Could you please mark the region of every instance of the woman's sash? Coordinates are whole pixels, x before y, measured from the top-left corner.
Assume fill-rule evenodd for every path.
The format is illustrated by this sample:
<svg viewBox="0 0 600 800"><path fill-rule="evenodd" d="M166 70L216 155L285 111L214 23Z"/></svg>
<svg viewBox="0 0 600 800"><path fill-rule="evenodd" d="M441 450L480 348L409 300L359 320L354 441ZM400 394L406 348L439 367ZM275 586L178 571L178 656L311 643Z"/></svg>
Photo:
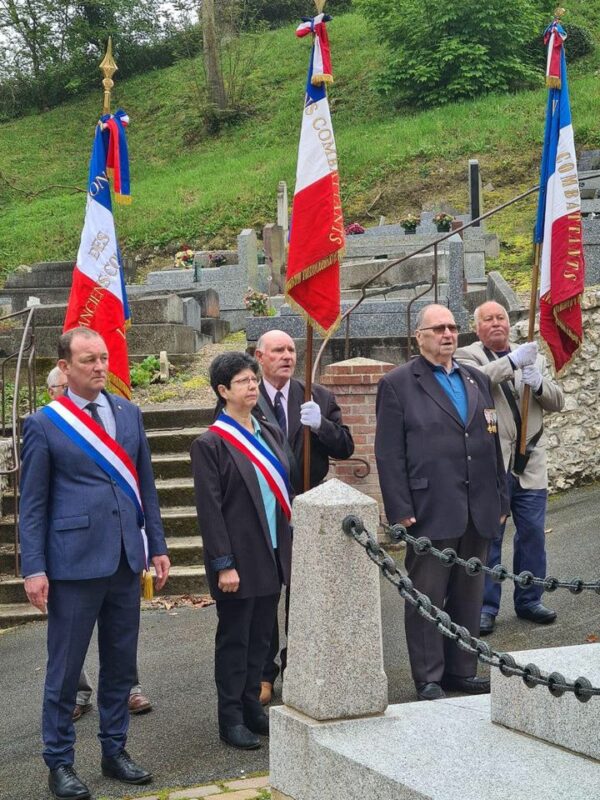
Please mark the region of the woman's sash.
<svg viewBox="0 0 600 800"><path fill-rule="evenodd" d="M287 472L281 462L248 431L227 414L222 411L218 418L208 429L227 441L251 461L264 477L286 516L289 521L291 518L291 504L289 499L288 478Z"/></svg>
<svg viewBox="0 0 600 800"><path fill-rule="evenodd" d="M63 396L45 406L41 410L53 424L102 469L122 490L132 501L136 509L138 523L143 530L144 516L137 471L127 452L96 422L67 396Z"/></svg>

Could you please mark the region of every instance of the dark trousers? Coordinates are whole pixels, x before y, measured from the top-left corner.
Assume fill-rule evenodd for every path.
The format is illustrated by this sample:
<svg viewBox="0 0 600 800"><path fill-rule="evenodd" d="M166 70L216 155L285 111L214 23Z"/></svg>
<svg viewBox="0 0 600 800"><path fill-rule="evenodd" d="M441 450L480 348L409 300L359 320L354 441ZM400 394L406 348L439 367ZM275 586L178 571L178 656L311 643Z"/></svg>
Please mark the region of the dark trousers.
<svg viewBox="0 0 600 800"><path fill-rule="evenodd" d="M287 663L287 644L279 651L280 642L279 631L279 621L276 613L269 648L263 669L262 680L273 684L281 671L282 680ZM284 628L287 641L289 617L290 593L289 587L286 587L285 596L285 617ZM281 669L276 660L279 652Z"/></svg>
<svg viewBox="0 0 600 800"><path fill-rule="evenodd" d="M438 608L445 610L456 624L464 626L474 635L478 637L484 582L483 573L469 578L463 568L456 565L449 569L445 567L432 555L417 556L409 544L406 555L406 568L415 588L427 595ZM465 677L475 676L477 669L477 657L461 649L451 640L439 633L435 625L425 620L412 605L405 603L405 629L412 673L415 683L440 682L444 674ZM437 540L433 544L441 550L447 547L453 548L462 558L477 557L486 563L489 540L481 538L470 523L462 537Z"/></svg>
<svg viewBox="0 0 600 800"><path fill-rule="evenodd" d="M268 650L280 593L263 597L235 598L235 594L226 598L219 597L216 601L218 620L215 644L215 679L218 697L218 721L221 729L251 721L264 714L259 698L262 670Z"/></svg>
<svg viewBox="0 0 600 800"><path fill-rule="evenodd" d="M511 511L516 530L513 545L513 571L517 574L525 570L531 571L536 577L546 577L545 518L547 499L547 489L534 490L521 488L518 479L511 473L507 477ZM540 586L521 587L514 585L514 608L518 611L537 605L541 601L543 590ZM499 610L502 585L486 577L482 610L496 617ZM488 566L493 567L500 563L503 537L505 526L503 526L499 537L491 541L488 558Z"/></svg>
<svg viewBox="0 0 600 800"><path fill-rule="evenodd" d="M118 569L112 576L97 579L50 582L48 605L48 659L43 704L42 729L44 746L43 757L50 770L74 762L75 733L72 718L80 675L94 626L98 623L99 673L98 692L99 736L104 756L114 756L125 748L129 719L127 700L136 676L136 663L140 610L140 589L139 576L131 571L123 554Z"/></svg>

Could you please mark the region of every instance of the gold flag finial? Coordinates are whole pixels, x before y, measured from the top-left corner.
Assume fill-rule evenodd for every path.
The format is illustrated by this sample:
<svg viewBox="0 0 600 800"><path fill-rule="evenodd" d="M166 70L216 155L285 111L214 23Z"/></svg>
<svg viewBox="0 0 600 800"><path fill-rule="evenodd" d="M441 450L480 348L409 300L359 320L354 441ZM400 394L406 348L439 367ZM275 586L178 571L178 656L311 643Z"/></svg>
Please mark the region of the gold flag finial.
<svg viewBox="0 0 600 800"><path fill-rule="evenodd" d="M565 15L566 11L566 9L562 7L557 7L554 12L554 16L556 19L560 19Z"/></svg>
<svg viewBox="0 0 600 800"><path fill-rule="evenodd" d="M112 54L112 39L109 37L105 55L99 67L104 75L102 82L104 90L103 114L109 114L111 102L111 91L114 85L112 77L118 68Z"/></svg>

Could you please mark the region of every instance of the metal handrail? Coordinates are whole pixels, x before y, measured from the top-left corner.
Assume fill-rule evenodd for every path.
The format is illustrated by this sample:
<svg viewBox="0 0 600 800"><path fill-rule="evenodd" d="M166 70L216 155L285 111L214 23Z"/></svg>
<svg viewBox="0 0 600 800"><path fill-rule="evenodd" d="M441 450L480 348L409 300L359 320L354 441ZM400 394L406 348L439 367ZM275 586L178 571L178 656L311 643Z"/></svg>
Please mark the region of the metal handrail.
<svg viewBox="0 0 600 800"><path fill-rule="evenodd" d="M2 434L6 436L7 430L5 413L6 407L6 370L9 363L16 358L16 362L12 403L12 415L10 428L11 434L12 466L5 469L0 469L0 477L10 477L14 502L14 552L15 562L14 573L18 578L19 572L18 531L18 476L20 468L20 455L19 451L20 433L20 415L21 373L24 356L28 351L27 366L27 395L29 412L36 410L37 401L36 396L35 365L35 306L28 308L0 318L0 322L26 315L20 345L18 351L10 354L3 359L0 370L2 406L1 416L2 426Z"/></svg>
<svg viewBox="0 0 600 800"><path fill-rule="evenodd" d="M434 240L388 264L364 283L361 288L361 295L353 306L343 313L340 320L340 325L346 320L345 349L345 357L349 358L349 318L352 313L364 300L373 295L367 295L367 288L382 276L390 269L434 247L434 273L428 289L420 295L411 299L410 305L434 286L437 295L438 274L437 257L437 250L439 245L456 234L462 234L466 229L477 225L484 220L539 191L540 185L535 186L476 218L438 237ZM313 364L312 379L315 383L321 358L325 349L335 332L333 331L324 338L318 351ZM407 331L407 353L410 354L411 327L409 317ZM587 175L580 182L600 177L600 172ZM387 293L392 290L387 289Z"/></svg>

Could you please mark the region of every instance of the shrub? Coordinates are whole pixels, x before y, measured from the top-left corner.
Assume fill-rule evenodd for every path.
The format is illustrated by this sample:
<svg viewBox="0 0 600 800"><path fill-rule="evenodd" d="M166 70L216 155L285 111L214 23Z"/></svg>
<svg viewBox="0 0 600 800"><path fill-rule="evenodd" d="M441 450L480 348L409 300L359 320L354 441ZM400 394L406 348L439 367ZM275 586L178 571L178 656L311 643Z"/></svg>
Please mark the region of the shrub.
<svg viewBox="0 0 600 800"><path fill-rule="evenodd" d="M160 370L160 362L158 356L147 356L141 363L135 363L130 365L130 377L132 387L144 387L148 386L156 375Z"/></svg>

